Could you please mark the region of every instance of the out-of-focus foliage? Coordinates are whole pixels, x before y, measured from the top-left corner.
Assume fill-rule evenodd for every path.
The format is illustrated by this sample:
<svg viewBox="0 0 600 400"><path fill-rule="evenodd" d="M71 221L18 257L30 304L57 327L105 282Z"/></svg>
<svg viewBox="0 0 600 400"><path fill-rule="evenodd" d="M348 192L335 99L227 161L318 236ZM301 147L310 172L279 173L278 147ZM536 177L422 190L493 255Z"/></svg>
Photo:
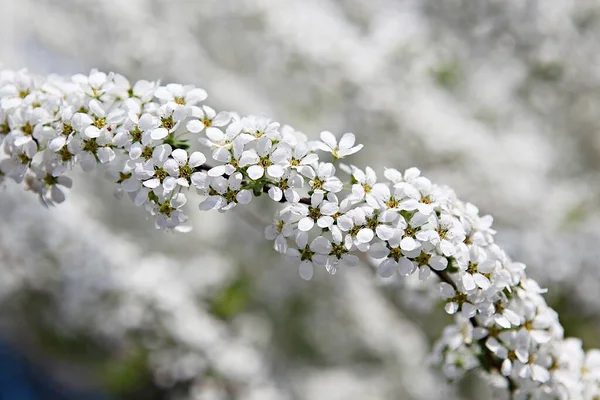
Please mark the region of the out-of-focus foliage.
<svg viewBox="0 0 600 400"><path fill-rule="evenodd" d="M25 67L40 73L75 73L96 67L140 78L198 84L209 91L212 104L244 113L265 113L314 137L318 131L354 132L367 147L353 163L402 168L417 165L427 175L454 188L460 196L495 216L499 242L514 258L527 262L531 276L549 286L551 304L559 311L569 336L583 337L588 347L599 347L600 271L598 267L600 130L600 5L592 1L468 1L324 0L162 1L2 0L0 62L11 68ZM159 233L127 203L115 201L100 177L78 181L68 203L49 211L36 204L34 198L9 187L0 195L0 318L5 336L66 383L102 388L123 397L139 398L376 399L483 398L477 380L467 380L458 394L445 387L439 375L424 364L429 344L445 324L428 307L434 300L410 282L378 282L368 268L339 272L343 279L332 279L321 272L308 284L297 279L295 268L271 252L251 215L192 214L195 231L187 236Z"/></svg>

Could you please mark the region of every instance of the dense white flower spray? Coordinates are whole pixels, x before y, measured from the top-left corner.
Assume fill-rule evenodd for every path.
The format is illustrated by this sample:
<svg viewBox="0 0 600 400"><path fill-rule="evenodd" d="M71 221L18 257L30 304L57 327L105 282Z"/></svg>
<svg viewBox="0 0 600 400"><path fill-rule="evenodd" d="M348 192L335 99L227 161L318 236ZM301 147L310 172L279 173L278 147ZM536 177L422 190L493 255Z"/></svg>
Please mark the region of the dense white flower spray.
<svg viewBox="0 0 600 400"><path fill-rule="evenodd" d="M491 216L479 217L477 207L459 200L451 189L433 184L414 167L403 172L387 168L379 182L373 169L344 165L338 161L361 150L351 132L338 138L327 130L321 133L319 141L309 141L304 134L261 117L219 112L202 103L208 96L204 90L190 86L143 81L132 84L122 76L93 70L89 75L75 75L69 80L55 76L40 78L23 71L0 71L0 139L5 155L0 162L0 179L10 178L36 193L46 205L65 201L64 190L72 185L66 174L78 163L85 172L100 168L115 183L117 196L125 194L154 217L158 229L185 231L187 194L193 187L204 199L198 208L224 212L266 193L276 203L284 203L264 233L274 244L275 250L298 262L300 277L310 280L316 266L334 274L342 267L357 265L361 254L376 259L381 277L418 275L422 281L434 274L441 280L438 286L447 313L455 315L454 323L446 328L433 353L450 379L478 367L508 390L512 398L598 399L600 395L600 350L583 351L579 340L564 339L557 313L546 304L539 285L525 275L525 265L512 261L494 242ZM214 162L209 165L203 152L187 152L194 136L208 149ZM340 180L338 169L350 177Z"/></svg>

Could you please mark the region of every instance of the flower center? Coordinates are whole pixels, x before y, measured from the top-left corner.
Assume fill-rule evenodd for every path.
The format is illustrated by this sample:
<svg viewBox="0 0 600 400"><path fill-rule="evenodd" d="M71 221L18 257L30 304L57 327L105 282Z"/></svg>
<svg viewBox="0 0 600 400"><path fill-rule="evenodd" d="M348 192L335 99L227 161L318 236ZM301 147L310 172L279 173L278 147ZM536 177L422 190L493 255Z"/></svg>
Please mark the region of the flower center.
<svg viewBox="0 0 600 400"><path fill-rule="evenodd" d="M93 138L88 140L87 140L84 145L83 150L86 151L91 152L89 153L95 154L99 147L99 146L95 138Z"/></svg>
<svg viewBox="0 0 600 400"><path fill-rule="evenodd" d="M314 220L316 221L316 220L320 218L322 214L321 213L319 208L317 208L309 207L309 209L308 216Z"/></svg>
<svg viewBox="0 0 600 400"><path fill-rule="evenodd" d="M189 178L193 172L192 168L188 165L187 164L181 167L180 166L179 172L181 177L186 179L189 180Z"/></svg>
<svg viewBox="0 0 600 400"><path fill-rule="evenodd" d="M24 135L28 136L32 136L34 128L33 127L29 122L26 122L24 126L21 129Z"/></svg>
<svg viewBox="0 0 600 400"><path fill-rule="evenodd" d="M166 203L161 204L159 210L160 213L164 214L168 217L170 217L172 212L175 210L170 204L169 202L164 202Z"/></svg>
<svg viewBox="0 0 600 400"><path fill-rule="evenodd" d="M101 129L106 125L106 121L105 118L97 118L93 123L93 124L96 128Z"/></svg>
<svg viewBox="0 0 600 400"><path fill-rule="evenodd" d="M132 141L135 142L141 142L142 137L142 133L143 133L137 125L131 133Z"/></svg>
<svg viewBox="0 0 600 400"><path fill-rule="evenodd" d="M162 183L164 179L168 176L168 174L163 168L155 166L154 168L155 170L155 175L160 181Z"/></svg>
<svg viewBox="0 0 600 400"><path fill-rule="evenodd" d="M122 183L126 180L130 178L132 175L132 173L130 172L126 173L120 172L119 175L120 175L118 180L116 182L117 184L121 184Z"/></svg>
<svg viewBox="0 0 600 400"><path fill-rule="evenodd" d="M419 256L416 257L415 260L418 264L419 266L428 265L431 257L431 255L426 253L422 251Z"/></svg>
<svg viewBox="0 0 600 400"><path fill-rule="evenodd" d="M62 133L61 131L62 135L63 135L68 137L73 131L73 129L71 125L69 124L63 124Z"/></svg>
<svg viewBox="0 0 600 400"><path fill-rule="evenodd" d="M145 160L147 160L151 159L153 154L153 150L152 148L147 146L148 147L145 147L141 155Z"/></svg>
<svg viewBox="0 0 600 400"><path fill-rule="evenodd" d="M50 174L46 174L43 179L43 181L46 185L51 186L56 185L58 182L58 178Z"/></svg>
<svg viewBox="0 0 600 400"><path fill-rule="evenodd" d="M309 245L305 245L307 246L301 251L301 261L310 260L312 260L312 256L316 253L310 249Z"/></svg>
<svg viewBox="0 0 600 400"><path fill-rule="evenodd" d="M163 127L170 131L170 130L174 127L175 123L171 115L167 117L161 118L161 120Z"/></svg>
<svg viewBox="0 0 600 400"><path fill-rule="evenodd" d="M394 258L397 262L403 255L400 248L398 247L394 247L390 249L390 253L389 257Z"/></svg>

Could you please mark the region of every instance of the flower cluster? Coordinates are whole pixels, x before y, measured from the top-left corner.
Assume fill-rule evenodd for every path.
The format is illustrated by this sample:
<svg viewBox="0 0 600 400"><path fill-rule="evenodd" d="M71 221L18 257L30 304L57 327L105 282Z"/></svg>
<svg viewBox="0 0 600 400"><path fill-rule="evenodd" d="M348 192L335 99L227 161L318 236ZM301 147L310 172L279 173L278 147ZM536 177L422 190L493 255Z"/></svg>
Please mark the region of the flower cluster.
<svg viewBox="0 0 600 400"><path fill-rule="evenodd" d="M316 267L334 274L341 268L356 266L362 254L376 260L381 277L418 275L421 281L437 275L438 287L446 312L455 316L433 352L450 379L478 366L493 376L500 377L515 398L537 398L592 399L600 395L600 352L584 353L578 340L564 339L557 313L546 304L541 287L525 275L525 265L512 261L494 242L491 216L481 217L475 205L461 202L450 188L433 184L414 167L402 172L387 168L380 182L375 171L338 162L362 149L351 132L337 137L324 130L317 141L309 141L304 134L260 116L241 117L234 112L217 112L202 102L208 97L204 90L190 86L143 81L132 84L122 76L93 70L89 75L74 75L70 80L54 77L43 79L24 72L0 72L0 137L6 157L0 161L0 177L10 178L38 194L47 205L65 200L63 189L72 186L67 174L76 163L86 172L101 167L116 186L117 195L125 194L155 217L156 228L185 230L187 194L192 187L204 198L199 205L200 210L227 211L265 193L276 203L284 203L264 232L277 251L296 261L302 278L310 280ZM195 137L209 152L214 164L206 165L206 156L200 151L189 152L189 139Z"/></svg>

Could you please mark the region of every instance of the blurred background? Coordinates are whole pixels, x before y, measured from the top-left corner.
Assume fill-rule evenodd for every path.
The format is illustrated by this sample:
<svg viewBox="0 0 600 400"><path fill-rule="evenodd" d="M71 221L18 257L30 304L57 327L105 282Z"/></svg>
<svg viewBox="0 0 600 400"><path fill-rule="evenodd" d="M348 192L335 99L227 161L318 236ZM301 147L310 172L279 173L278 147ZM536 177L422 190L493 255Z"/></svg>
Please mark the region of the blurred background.
<svg viewBox="0 0 600 400"><path fill-rule="evenodd" d="M354 0L0 0L0 62L4 68L25 68L39 74L88 72L92 68L118 72L130 78L194 84L207 89L212 107L244 113L264 113L315 138L321 130L355 133L365 149L350 161L360 166L408 168L415 165L434 181L452 186L462 198L495 217L498 241L512 257L528 264L529 274L551 290L547 299L559 312L568 336L582 337L586 348L600 347L600 113L600 2L589 0L520 1ZM268 202L257 201L248 209L222 215L190 211L194 232L182 235L154 231L152 221L127 201L117 201L104 177L75 175L75 186L64 204L49 210L21 188L7 183L0 193L0 400L59 399L271 400L470 399L490 398L485 382L473 375L449 385L427 357L432 344L448 320L427 285L409 280L376 278L369 265L341 271L334 277L321 270L309 283L298 278L296 267L277 255L263 238L261 223L269 223Z"/></svg>

